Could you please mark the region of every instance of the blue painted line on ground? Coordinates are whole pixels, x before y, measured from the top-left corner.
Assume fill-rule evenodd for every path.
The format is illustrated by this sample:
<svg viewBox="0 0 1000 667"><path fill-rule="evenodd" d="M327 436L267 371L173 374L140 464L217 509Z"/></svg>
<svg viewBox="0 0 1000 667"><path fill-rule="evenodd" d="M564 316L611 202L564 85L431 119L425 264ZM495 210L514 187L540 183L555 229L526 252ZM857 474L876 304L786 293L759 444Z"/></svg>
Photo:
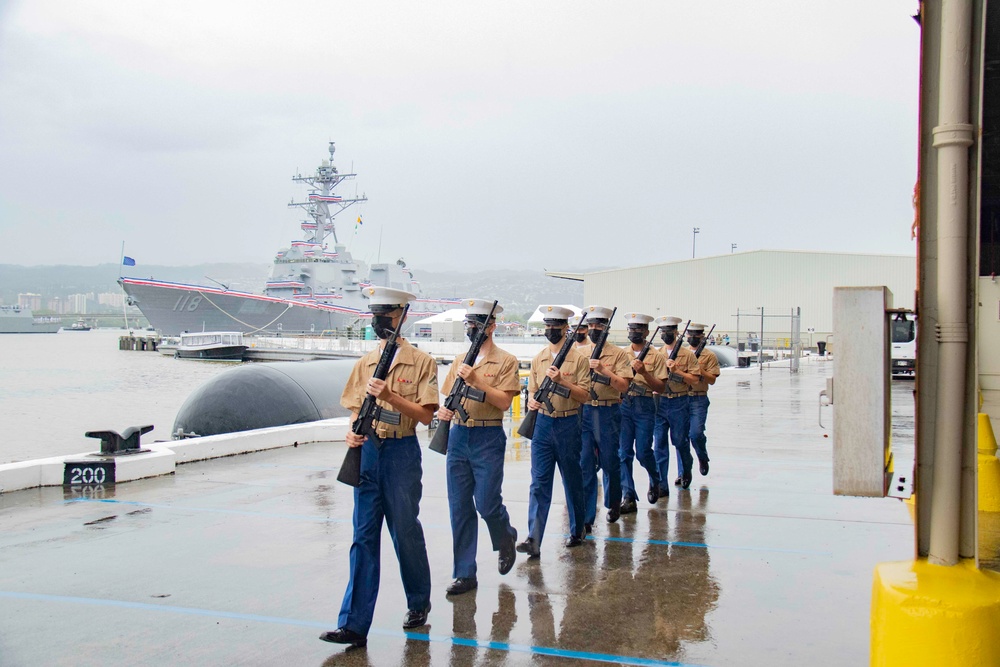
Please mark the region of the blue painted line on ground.
<svg viewBox="0 0 1000 667"><path fill-rule="evenodd" d="M647 658L578 651L550 647L516 644L443 635L434 635L377 629L369 632L380 636L503 651L627 665L671 667L701 667L696 664ZM118 600L7 591L0 591L0 598L16 599L40 602L79 604L137 610L162 612L205 617L230 619L322 629L326 630L332 627L330 623L271 616Z"/></svg>
<svg viewBox="0 0 1000 667"><path fill-rule="evenodd" d="M159 504L111 499L78 498L63 500L65 504L82 503L96 503L113 504L202 513L215 513L231 515L332 523L352 524L352 519L340 518L330 518L312 515L299 515L212 508L202 508L164 504ZM740 550L744 551L831 556L832 552L790 549L771 547L735 546L676 541L588 535L587 540L601 540L613 542L649 544L661 546L672 546L711 549ZM423 523L424 527L441 529L450 527L443 524ZM567 533L562 537L570 537Z"/></svg>

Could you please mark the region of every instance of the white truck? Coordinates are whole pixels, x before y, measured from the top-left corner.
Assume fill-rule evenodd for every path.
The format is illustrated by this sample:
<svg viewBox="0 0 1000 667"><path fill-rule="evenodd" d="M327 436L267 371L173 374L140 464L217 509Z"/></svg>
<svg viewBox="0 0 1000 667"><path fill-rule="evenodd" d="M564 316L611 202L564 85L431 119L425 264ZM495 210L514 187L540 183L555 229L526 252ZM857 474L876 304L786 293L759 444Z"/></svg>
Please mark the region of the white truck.
<svg viewBox="0 0 1000 667"><path fill-rule="evenodd" d="M893 379L914 379L916 371L915 361L916 351L916 319L911 315L909 319L905 313L899 313L890 321L891 343L891 375Z"/></svg>

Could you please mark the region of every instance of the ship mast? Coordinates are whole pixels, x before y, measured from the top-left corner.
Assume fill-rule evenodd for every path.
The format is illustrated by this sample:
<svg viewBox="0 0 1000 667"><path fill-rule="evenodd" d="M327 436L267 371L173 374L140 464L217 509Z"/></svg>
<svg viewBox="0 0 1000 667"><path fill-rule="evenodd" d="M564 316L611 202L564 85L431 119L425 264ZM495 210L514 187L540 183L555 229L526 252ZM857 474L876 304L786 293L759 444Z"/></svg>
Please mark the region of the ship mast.
<svg viewBox="0 0 1000 667"><path fill-rule="evenodd" d="M287 206L303 208L316 224L310 241L322 245L328 234L333 236L335 244L338 243L333 218L355 203L367 201L367 197L363 195L352 198L343 198L333 192L342 181L355 179L356 173L340 174L333 164L335 149L335 142L330 141L329 146L330 161L324 160L317 169L315 175L309 176L295 175L292 180L306 184L311 189L306 202L291 201Z"/></svg>

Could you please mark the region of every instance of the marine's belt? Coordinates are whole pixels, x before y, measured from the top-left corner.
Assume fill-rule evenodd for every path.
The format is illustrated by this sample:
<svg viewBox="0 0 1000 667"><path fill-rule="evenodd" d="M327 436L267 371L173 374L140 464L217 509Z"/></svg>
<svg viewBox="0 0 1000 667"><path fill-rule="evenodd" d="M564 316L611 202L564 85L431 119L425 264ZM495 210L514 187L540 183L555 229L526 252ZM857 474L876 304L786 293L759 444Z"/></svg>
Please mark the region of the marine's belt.
<svg viewBox="0 0 1000 667"><path fill-rule="evenodd" d="M690 391L689 394L691 396L706 396L708 392L706 391Z"/></svg>
<svg viewBox="0 0 1000 667"><path fill-rule="evenodd" d="M378 437L383 440L388 439L396 439L403 438L415 435L415 430L411 429L407 430L402 429L397 426L378 426L375 430Z"/></svg>
<svg viewBox="0 0 1000 667"><path fill-rule="evenodd" d="M644 386L640 385L634 385L634 387L629 389L626 396L635 397L644 397L649 395L652 393L650 389Z"/></svg>
<svg viewBox="0 0 1000 667"><path fill-rule="evenodd" d="M569 410L561 411L556 411L549 413L543 410L540 410L540 413L546 416L554 418L558 418L572 416L579 414L579 408Z"/></svg>
<svg viewBox="0 0 1000 667"><path fill-rule="evenodd" d="M662 395L668 398L675 398L684 397L689 395L689 393L685 391L686 392L668 392Z"/></svg>
<svg viewBox="0 0 1000 667"><path fill-rule="evenodd" d="M504 420L500 419L480 420L469 419L465 422L458 420L453 421L453 424L470 428L479 427L498 426L502 426Z"/></svg>
<svg viewBox="0 0 1000 667"><path fill-rule="evenodd" d="M615 399L611 400L591 400L586 404L594 407L604 407L618 405L621 403L620 399Z"/></svg>

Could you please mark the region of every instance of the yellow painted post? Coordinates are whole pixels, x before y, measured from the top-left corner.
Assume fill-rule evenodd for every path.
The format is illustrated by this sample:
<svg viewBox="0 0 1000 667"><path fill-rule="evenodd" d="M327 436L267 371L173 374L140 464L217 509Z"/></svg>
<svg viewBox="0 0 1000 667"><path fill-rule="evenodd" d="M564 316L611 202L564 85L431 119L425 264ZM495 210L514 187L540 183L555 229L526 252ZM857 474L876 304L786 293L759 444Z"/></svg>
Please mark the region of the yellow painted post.
<svg viewBox="0 0 1000 667"><path fill-rule="evenodd" d="M511 405L511 409L512 419L521 419L521 397L520 392L514 396Z"/></svg>
<svg viewBox="0 0 1000 667"><path fill-rule="evenodd" d="M951 567L930 564L924 558L916 561L882 563L876 567L874 575L871 620L871 647L870 666L875 667L907 667L955 665L1000 665L1000 642L996 637L996 630L1000 625L1000 574L976 568L974 561L966 559Z"/></svg>
<svg viewBox="0 0 1000 667"><path fill-rule="evenodd" d="M1000 512L1000 461L997 457L997 444L988 414L979 413L978 418L978 508L980 512Z"/></svg>

